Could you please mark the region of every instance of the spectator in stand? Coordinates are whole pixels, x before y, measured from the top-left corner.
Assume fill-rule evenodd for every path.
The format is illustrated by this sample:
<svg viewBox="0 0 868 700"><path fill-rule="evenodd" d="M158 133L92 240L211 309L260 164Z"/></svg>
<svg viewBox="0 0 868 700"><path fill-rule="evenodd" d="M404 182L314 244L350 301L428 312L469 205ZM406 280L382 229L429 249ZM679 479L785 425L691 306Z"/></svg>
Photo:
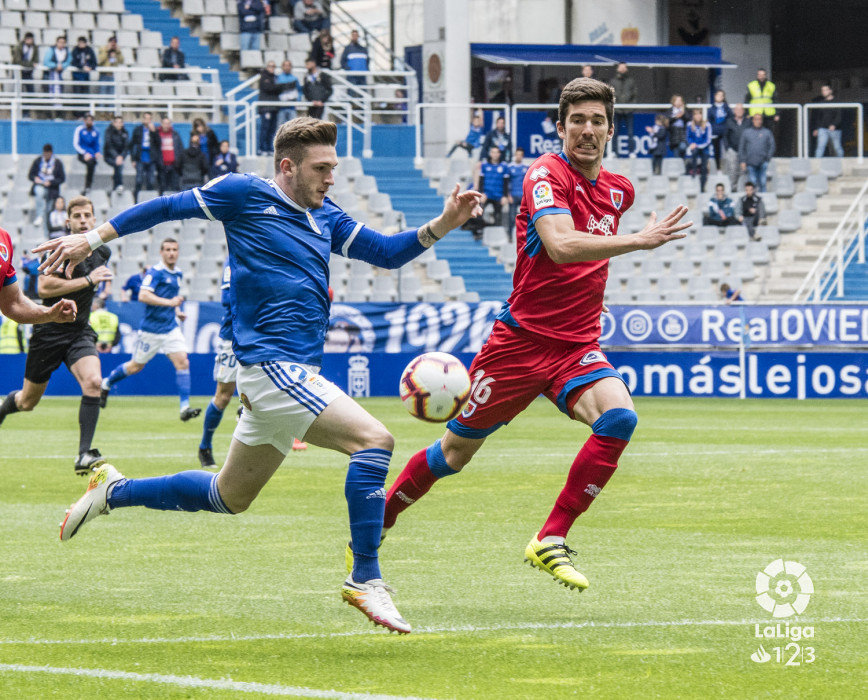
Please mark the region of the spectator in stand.
<svg viewBox="0 0 868 700"><path fill-rule="evenodd" d="M712 141L712 131L711 127L704 118L703 109L693 109L692 118L687 127L687 136L688 146L686 155L689 164L688 172L695 177L698 173L700 177L700 189L704 193L708 174L708 159Z"/></svg>
<svg viewBox="0 0 868 700"><path fill-rule="evenodd" d="M491 205L493 212L493 225L502 225L503 207L509 204L509 166L501 161L501 150L496 146L491 146L488 152L488 158L478 164L475 175L474 189L482 193L480 204L483 210L473 230L474 239L480 240L482 236L482 230L485 225L484 218L486 206Z"/></svg>
<svg viewBox="0 0 868 700"><path fill-rule="evenodd" d="M332 83L329 76L321 73L315 62L309 58L306 62L307 73L304 78L303 89L303 93L306 100L313 104L308 111L308 115L315 118L321 119L324 112L324 105L332 95Z"/></svg>
<svg viewBox="0 0 868 700"><path fill-rule="evenodd" d="M159 148L158 152L159 194L175 192L179 191L179 167L181 154L184 150L180 136L173 128L171 120L167 117L162 117L160 129L157 131Z"/></svg>
<svg viewBox="0 0 868 700"><path fill-rule="evenodd" d="M753 240L760 241L761 237L756 236L756 226L766 224L766 212L762 198L757 195L755 191L755 186L753 182L749 181L745 183L745 195L739 199L736 210L736 217L739 223L743 224L747 229L750 236Z"/></svg>
<svg viewBox="0 0 868 700"><path fill-rule="evenodd" d="M262 34L265 25L266 17L265 7L262 0L238 0L237 5L240 32L239 39L241 51L249 50L260 51Z"/></svg>
<svg viewBox="0 0 868 700"><path fill-rule="evenodd" d="M740 172L738 152L742 133L751 125L746 117L744 107L738 103L733 109L732 115L727 121L723 139L725 144L725 150L723 158L731 183L732 191L736 191Z"/></svg>
<svg viewBox="0 0 868 700"><path fill-rule="evenodd" d="M509 203L508 216L506 224L507 233L510 241L512 240L516 217L520 208L523 192L523 183L524 177L529 167L524 161L524 149L518 146L515 151L513 162L508 165L509 187Z"/></svg>
<svg viewBox="0 0 868 700"><path fill-rule="evenodd" d="M197 117L192 121L192 132L199 135L199 147L205 156L206 162L209 168L219 149L219 140L217 136L204 119Z"/></svg>
<svg viewBox="0 0 868 700"><path fill-rule="evenodd" d="M725 187L722 183L718 183L715 188L715 195L709 201L708 208L703 217L703 225L716 226L722 227L739 224L739 220L736 218L733 201L726 194Z"/></svg>
<svg viewBox="0 0 868 700"><path fill-rule="evenodd" d="M67 222L66 205L63 197L58 196L54 202L54 207L48 215L48 235L49 239L57 238L67 234L68 230L66 223Z"/></svg>
<svg viewBox="0 0 868 700"><path fill-rule="evenodd" d="M22 87L23 91L30 93L34 92L34 87L32 82L33 78L34 67L39 64L39 50L34 41L34 33L27 31L21 42L13 47L12 52L12 63L21 66L21 73Z"/></svg>
<svg viewBox="0 0 868 700"><path fill-rule="evenodd" d="M636 103L637 93L635 82L625 62L620 62L617 66L616 73L611 81L611 85L615 90L617 105ZM635 157L634 128L634 112L617 109L615 113L616 134L620 135L626 131L628 138L627 151L628 157ZM612 146L616 156L620 156L619 148Z"/></svg>
<svg viewBox="0 0 868 700"><path fill-rule="evenodd" d="M653 126L647 126L646 130L650 137L649 144L649 151L652 157L652 168L653 174L658 175L662 173L662 161L666 154L668 145L668 126L667 117L663 114L657 114L655 117L655 122Z"/></svg>
<svg viewBox="0 0 868 700"><path fill-rule="evenodd" d="M184 52L181 50L179 37L175 36L170 39L170 45L163 50L161 58L162 67L168 69L184 69L186 65ZM179 73L174 72L161 74L160 81L168 81L189 80L189 76L185 73Z"/></svg>
<svg viewBox="0 0 868 700"><path fill-rule="evenodd" d="M342 70L353 72L355 71L362 72L369 70L369 60L367 47L359 43L359 31L354 29L351 33L350 38L350 42L344 49L341 56L340 66ZM366 76L347 76L347 80L351 83L357 85L366 85Z"/></svg>
<svg viewBox="0 0 868 700"><path fill-rule="evenodd" d="M218 152L212 163L209 175L212 179L226 174L238 172L238 161L236 155L230 151L230 145L228 140L224 140L220 142Z"/></svg>
<svg viewBox="0 0 868 700"><path fill-rule="evenodd" d="M158 164L160 160L161 141L157 130L153 122L151 112L143 112L141 123L133 129L130 145L130 153L131 163L136 169L136 176L134 194L134 202L138 201L139 192L143 189L152 191L155 187L155 174L159 177Z"/></svg>
<svg viewBox="0 0 868 700"><path fill-rule="evenodd" d="M102 70L99 77L101 83L100 94L114 94L115 70L124 64L124 58L122 52L118 47L116 36L111 36L105 46L99 50L98 65Z"/></svg>
<svg viewBox="0 0 868 700"><path fill-rule="evenodd" d="M200 147L200 135L194 131L190 137L189 146L179 156L178 171L180 175L180 189L185 190L203 185L208 172L208 164L205 156Z"/></svg>
<svg viewBox="0 0 868 700"><path fill-rule="evenodd" d="M582 68L582 77L589 78L594 78L594 67L588 64L584 64Z"/></svg>
<svg viewBox="0 0 868 700"><path fill-rule="evenodd" d="M727 124L732 115L732 111L726 100L726 93L722 90L716 90L714 97L714 101L708 111L708 116L712 131L713 149L716 170L720 172L721 166L721 161L725 147L724 136L727 128Z"/></svg>
<svg viewBox="0 0 868 700"><path fill-rule="evenodd" d="M687 119L684 101L682 95L676 94L671 97L670 103L671 105L668 116L669 142L669 147L677 157L685 158L687 151Z"/></svg>
<svg viewBox="0 0 868 700"><path fill-rule="evenodd" d="M766 70L761 68L757 72L757 78L748 83L745 100L749 105L749 116L753 117L756 113L764 116L764 126L769 129L774 123L779 121L779 116L774 107L764 107L755 105L767 105L777 102L776 87L772 81L768 79Z"/></svg>
<svg viewBox="0 0 868 700"><path fill-rule="evenodd" d="M102 156L100 145L100 135L94 124L94 116L89 113L84 116L84 123L78 126L74 132L73 145L78 155L78 160L84 164L86 169L85 182L81 195L87 197L92 186L94 171L98 161Z"/></svg>
<svg viewBox="0 0 868 700"><path fill-rule="evenodd" d="M756 183L760 192L766 192L767 166L775 152L775 140L771 131L763 125L763 115L757 111L751 118L752 126L742 133L739 149L739 159L742 172L746 172L750 180Z"/></svg>
<svg viewBox="0 0 868 700"><path fill-rule="evenodd" d="M105 162L113 168L113 190L117 193L123 192L123 166L131 145L128 132L124 125L123 117L115 114L111 123L106 129L104 136L104 142Z"/></svg>
<svg viewBox="0 0 868 700"><path fill-rule="evenodd" d="M301 90L301 86L297 78L292 72L293 68L291 61L285 60L282 62L281 73L276 76L276 82L280 89L278 99L282 104L278 111L277 118L277 124L279 125L296 118L297 114L296 107L290 105L299 101Z"/></svg>
<svg viewBox="0 0 868 700"><path fill-rule="evenodd" d="M41 303L38 291L38 283L40 275L39 266L41 262L40 257L31 253L24 251L21 261L21 270L25 273L25 278L22 290L25 296L37 303Z"/></svg>
<svg viewBox="0 0 868 700"><path fill-rule="evenodd" d="M473 150L481 145L483 139L484 121L482 114L477 112L473 115L468 133L464 140L455 142L445 157L449 158L457 148L462 148L467 151L469 156L473 157Z"/></svg>
<svg viewBox="0 0 868 700"><path fill-rule="evenodd" d="M97 68L97 58L93 49L88 44L88 40L84 35L77 38L77 46L73 48L71 58L72 78L77 83L88 83L91 77L91 73ZM89 85L85 84L77 84L72 87L75 94L86 94L90 92ZM76 115L81 116L83 111Z"/></svg>
<svg viewBox="0 0 868 700"><path fill-rule="evenodd" d="M813 131L813 136L817 138L815 157L820 158L825 156L828 143L831 143L835 156L841 158L844 154L842 144L841 128L842 124L842 114L839 108L820 108L812 110L816 125ZM834 103L835 99L831 85L824 82L821 86L821 95L813 102L826 103Z"/></svg>
<svg viewBox="0 0 868 700"><path fill-rule="evenodd" d="M309 57L321 68L332 69L332 63L335 57L335 51L333 39L328 29L323 29L319 34L317 38L313 40Z"/></svg>
<svg viewBox="0 0 868 700"><path fill-rule="evenodd" d="M729 284L723 282L720 286L721 297L724 299L726 304L730 304L735 302L745 301L741 296L741 289L732 289Z"/></svg>
<svg viewBox="0 0 868 700"><path fill-rule="evenodd" d="M295 2L294 11L294 17L293 26L296 32L303 33L310 33L321 31L330 27L329 19L319 2L315 0L299 0Z"/></svg>
<svg viewBox="0 0 868 700"><path fill-rule="evenodd" d="M65 171L61 160L54 155L52 144L44 144L42 151L42 155L33 160L29 171L28 178L33 184L31 192L35 199L34 210L34 226L44 225L46 236L48 233L48 216L51 207L59 195L61 186L65 181Z"/></svg>
<svg viewBox="0 0 868 700"><path fill-rule="evenodd" d="M130 301L134 302L138 301L139 290L147 274L147 267L140 263L140 270L128 278L122 288L122 292L124 301Z"/></svg>
<svg viewBox="0 0 868 700"><path fill-rule="evenodd" d="M503 162L510 161L512 154L511 139L510 135L506 132L505 121L505 117L497 117L495 124L495 128L487 134L482 144L482 154L490 154L491 148L496 147L499 149L500 155Z"/></svg>
<svg viewBox="0 0 868 700"><path fill-rule="evenodd" d="M63 95L62 77L63 71L71 65L72 58L71 53L66 45L66 40L65 36L57 36L55 45L47 50L44 61L44 65L48 72L48 93L54 95ZM62 105L56 102L54 114L56 119L59 115L58 111Z"/></svg>
<svg viewBox="0 0 868 700"><path fill-rule="evenodd" d="M274 104L259 105L259 140L258 155L268 155L274 152L273 142L277 127L277 116L280 105ZM277 84L275 72L276 66L275 61L269 61L261 72L259 82L259 102L277 103L280 99L281 87Z"/></svg>

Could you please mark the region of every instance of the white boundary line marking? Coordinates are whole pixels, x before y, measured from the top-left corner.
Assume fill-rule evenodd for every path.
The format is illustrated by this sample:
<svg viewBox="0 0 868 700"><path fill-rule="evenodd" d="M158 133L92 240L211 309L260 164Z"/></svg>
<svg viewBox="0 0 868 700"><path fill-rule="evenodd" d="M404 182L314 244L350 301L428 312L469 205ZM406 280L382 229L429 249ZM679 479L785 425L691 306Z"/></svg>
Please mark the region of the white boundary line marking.
<svg viewBox="0 0 868 700"><path fill-rule="evenodd" d="M207 679L188 676L167 675L150 673L144 674L103 669L71 668L9 664L0 664L0 672L39 673L142 682L163 684L191 688L202 688L271 695L313 698L323 698L333 700L425 700L414 696L401 696L361 693L350 693L332 690L322 690L307 688L220 679Z"/></svg>
<svg viewBox="0 0 868 700"><path fill-rule="evenodd" d="M523 623L481 626L467 625L413 628L414 637L421 634L499 632L504 631L573 629L615 629L704 626L732 626L762 624L774 624L768 618L756 619L728 620L687 620L631 622L607 622ZM383 631L373 630L347 632L245 635L210 635L169 638L149 638L127 639L108 638L98 639L66 639L62 640L28 639L16 640L0 639L0 645L30 645L147 644L230 642L273 640L322 639L345 637L383 635ZM799 624L854 623L867 623L868 618L829 617L812 619L798 619Z"/></svg>

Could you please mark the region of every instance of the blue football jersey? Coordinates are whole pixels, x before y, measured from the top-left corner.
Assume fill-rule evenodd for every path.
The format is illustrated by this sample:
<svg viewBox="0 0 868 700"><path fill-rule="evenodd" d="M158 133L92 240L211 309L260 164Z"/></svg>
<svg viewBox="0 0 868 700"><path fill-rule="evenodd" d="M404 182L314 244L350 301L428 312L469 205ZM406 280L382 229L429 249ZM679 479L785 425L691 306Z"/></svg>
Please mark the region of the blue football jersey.
<svg viewBox="0 0 868 700"><path fill-rule="evenodd" d="M500 200L504 195L504 180L509 178L509 165L502 163L495 164L485 160L481 165L482 187L482 191L489 199Z"/></svg>
<svg viewBox="0 0 868 700"><path fill-rule="evenodd" d="M523 195L523 185L524 177L529 167L526 163L512 163L508 165L508 169L510 180L510 194L519 201Z"/></svg>
<svg viewBox="0 0 868 700"><path fill-rule="evenodd" d="M231 268L228 256L224 264L221 286L221 301L223 308L223 314L219 334L220 340L232 340L232 323L231 304L229 291L231 284Z"/></svg>
<svg viewBox="0 0 868 700"><path fill-rule="evenodd" d="M164 299L170 299L179 295L181 282L183 274L180 269L169 270L161 261L149 269L140 287L140 291L147 290ZM168 333L177 326L176 311L175 307L150 305L146 304L143 319L140 326L140 330L151 333L164 334Z"/></svg>

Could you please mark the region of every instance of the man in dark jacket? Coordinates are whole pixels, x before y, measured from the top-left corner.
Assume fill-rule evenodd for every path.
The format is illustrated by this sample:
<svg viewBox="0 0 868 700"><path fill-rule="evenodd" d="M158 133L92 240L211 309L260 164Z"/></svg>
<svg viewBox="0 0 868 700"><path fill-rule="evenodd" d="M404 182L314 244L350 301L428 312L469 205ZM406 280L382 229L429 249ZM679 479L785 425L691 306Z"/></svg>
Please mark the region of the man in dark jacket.
<svg viewBox="0 0 868 700"><path fill-rule="evenodd" d="M238 163L237 156L230 151L230 145L228 140L222 140L219 145L219 149L212 163L211 169L209 174L211 179L230 173L238 173Z"/></svg>
<svg viewBox="0 0 868 700"><path fill-rule="evenodd" d="M71 67L73 80L77 82L73 87L74 94L86 94L90 92L88 83L90 80L91 72L95 70L97 66L97 60L96 53L88 44L87 38L83 36L78 37L76 46L72 51L72 58ZM82 109L76 116L82 116L86 110Z"/></svg>
<svg viewBox="0 0 868 700"><path fill-rule="evenodd" d="M262 0L238 0L237 6L239 25L240 51L260 49L262 33L265 27L266 17L266 10Z"/></svg>
<svg viewBox="0 0 868 700"><path fill-rule="evenodd" d="M309 58L306 62L307 73L304 78L303 89L304 98L313 104L308 111L308 115L315 118L321 119L324 111L324 103L328 101L332 93L332 83L330 77L320 72L318 67L314 61Z"/></svg>
<svg viewBox="0 0 868 700"><path fill-rule="evenodd" d="M369 64L368 49L359 43L359 32L355 29L351 31L350 42L344 49L341 56L340 66L342 70L349 71L369 71ZM347 76L348 82L358 85L362 85L366 84L366 76Z"/></svg>
<svg viewBox="0 0 868 700"><path fill-rule="evenodd" d="M627 64L622 62L617 65L616 73L611 81L611 85L614 89L618 106L619 105L636 103L637 93L634 78L629 73ZM628 136L627 149L628 156L633 155L635 150L633 112L618 109L615 113L615 121L618 137L626 131ZM613 148L615 155L621 156L617 141L613 141Z"/></svg>
<svg viewBox="0 0 868 700"><path fill-rule="evenodd" d="M32 83L34 66L39 65L39 50L34 41L34 33L27 31L20 44L15 45L12 50L12 63L21 66L22 89L26 92L34 92L34 87Z"/></svg>
<svg viewBox="0 0 868 700"><path fill-rule="evenodd" d="M118 193L123 192L123 163L129 151L130 144L128 131L126 129L121 115L115 115L111 123L106 129L104 136L104 152L105 162L113 168L113 189Z"/></svg>
<svg viewBox="0 0 868 700"><path fill-rule="evenodd" d="M750 128L750 121L746 118L744 106L739 103L732 108L733 114L726 121L723 135L724 151L722 159L725 169L730 178L732 190L736 191L740 172L738 154L741 136L745 129Z"/></svg>
<svg viewBox="0 0 868 700"><path fill-rule="evenodd" d="M205 183L205 178L208 172L208 167L206 158L200 147L200 135L194 132L190 137L189 147L180 154L178 168L180 176L180 186L182 190L200 186Z"/></svg>
<svg viewBox="0 0 868 700"><path fill-rule="evenodd" d="M775 153L775 140L771 131L763 125L763 114L757 113L751 117L751 128L746 129L742 134L739 149L739 159L742 171L747 173L750 180L756 183L760 192L766 192L766 173L768 164Z"/></svg>
<svg viewBox="0 0 868 700"><path fill-rule="evenodd" d="M258 155L267 155L273 152L273 141L277 126L277 114L280 108L279 104L261 105L258 109L260 119L259 124L259 140ZM259 87L259 101L277 103L283 86L277 84L275 72L276 66L275 61L269 61L260 74Z"/></svg>
<svg viewBox="0 0 868 700"><path fill-rule="evenodd" d="M134 201L138 201L138 194L142 189L151 190L155 188L155 175L160 158L160 140L157 134L157 130L153 122L151 112L143 112L141 124L133 129L129 150L132 164L136 169L136 177L134 193Z"/></svg>
<svg viewBox="0 0 868 700"><path fill-rule="evenodd" d="M48 217L50 210L59 194L60 186L65 182L65 172L62 162L54 156L52 144L44 144L42 151L42 155L34 160L29 171L28 178L33 184L31 192L35 199L35 214L34 225L44 224L46 237L48 237Z"/></svg>
<svg viewBox="0 0 868 700"><path fill-rule="evenodd" d="M824 157L827 149L827 144L831 142L835 157L843 157L842 137L841 133L842 119L841 109L825 107L821 109L810 110L815 119L813 132L813 136L817 138L815 157L819 158ZM821 87L821 96L814 102L823 103L834 103L835 99L831 85L824 83Z"/></svg>
<svg viewBox="0 0 868 700"><path fill-rule="evenodd" d="M163 50L161 60L162 67L170 69L182 69L186 67L184 52L180 48L180 44L179 37L175 36L170 39L170 45ZM183 73L173 73L160 74L160 81L166 81L189 80L188 74Z"/></svg>

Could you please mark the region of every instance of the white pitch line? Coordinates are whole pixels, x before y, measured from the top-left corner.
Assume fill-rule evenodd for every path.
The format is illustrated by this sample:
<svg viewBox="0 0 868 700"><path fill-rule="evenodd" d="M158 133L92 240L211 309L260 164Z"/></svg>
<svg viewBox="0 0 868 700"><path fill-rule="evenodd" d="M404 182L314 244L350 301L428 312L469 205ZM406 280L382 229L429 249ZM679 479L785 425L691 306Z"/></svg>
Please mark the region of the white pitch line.
<svg viewBox="0 0 868 700"><path fill-rule="evenodd" d="M195 677L157 674L144 674L103 669L71 668L9 664L0 664L0 672L39 673L120 680L163 684L191 688L201 688L270 695L329 699L334 700L426 700L412 696L401 696L361 693L349 693L332 690L325 690L250 682L199 678Z"/></svg>
<svg viewBox="0 0 868 700"><path fill-rule="evenodd" d="M769 619L757 619L727 620L692 620L625 622L602 622L522 623L482 626L467 625L415 628L413 634L417 636L426 634L495 632L502 631L575 629L618 629L668 627L713 626L732 626L762 624L770 624ZM119 639L115 638L48 640L44 639L0 640L0 645L30 645L151 644L197 643L316 639L379 635L384 636L382 631L374 630L347 631L349 632L246 635L211 635L164 638ZM866 623L868 618L829 617L813 619L799 619L799 624Z"/></svg>

